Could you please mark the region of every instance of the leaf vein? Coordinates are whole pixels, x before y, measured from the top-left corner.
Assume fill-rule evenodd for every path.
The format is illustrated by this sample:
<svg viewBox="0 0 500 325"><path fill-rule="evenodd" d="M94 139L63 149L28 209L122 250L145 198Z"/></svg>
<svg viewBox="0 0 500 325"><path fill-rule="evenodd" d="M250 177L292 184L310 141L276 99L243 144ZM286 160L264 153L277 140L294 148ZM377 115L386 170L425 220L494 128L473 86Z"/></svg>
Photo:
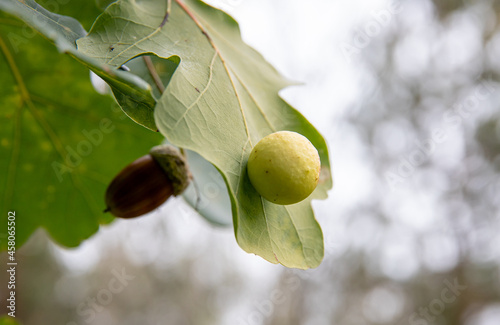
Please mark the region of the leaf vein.
<svg viewBox="0 0 500 325"><path fill-rule="evenodd" d="M175 124L173 128L175 129L177 127L181 120L185 119L190 110L196 105L205 94L208 90L212 82L213 76L213 67L215 63L215 60L218 55L218 51L215 51L214 55L211 61L209 68L209 78L207 83L205 87L200 93L192 104L191 103L189 107L187 107L183 114L178 120Z"/></svg>

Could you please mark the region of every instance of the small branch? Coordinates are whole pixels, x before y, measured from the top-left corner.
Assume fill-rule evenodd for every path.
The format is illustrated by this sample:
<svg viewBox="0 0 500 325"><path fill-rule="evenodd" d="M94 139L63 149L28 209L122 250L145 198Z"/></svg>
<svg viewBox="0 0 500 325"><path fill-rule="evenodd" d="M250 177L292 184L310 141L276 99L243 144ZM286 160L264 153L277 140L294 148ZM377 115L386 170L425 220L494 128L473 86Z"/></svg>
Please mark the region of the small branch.
<svg viewBox="0 0 500 325"><path fill-rule="evenodd" d="M150 57L148 56L143 56L143 60L144 60L148 70L155 83L156 86L162 95L165 89L165 88L158 74Z"/></svg>

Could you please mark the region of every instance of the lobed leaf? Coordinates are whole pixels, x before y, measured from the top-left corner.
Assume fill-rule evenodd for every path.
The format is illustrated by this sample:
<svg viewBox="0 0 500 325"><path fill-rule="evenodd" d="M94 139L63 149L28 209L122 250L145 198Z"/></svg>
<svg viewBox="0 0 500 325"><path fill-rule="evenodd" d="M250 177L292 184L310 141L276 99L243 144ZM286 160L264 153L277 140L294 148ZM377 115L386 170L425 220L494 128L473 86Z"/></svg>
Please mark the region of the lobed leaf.
<svg viewBox="0 0 500 325"><path fill-rule="evenodd" d="M108 65L118 67L137 57L152 54L164 59L180 62L155 108L155 119L160 132L173 144L196 152L218 169L226 184L232 207L233 223L238 243L245 251L259 255L273 263L280 263L288 267L307 269L318 266L323 256L323 239L320 227L314 217L310 202L314 198L325 198L332 184L329 169L328 151L324 139L304 117L279 97L278 91L291 83L286 80L255 51L242 41L237 23L228 15L197 0L182 1L178 0L172 2L171 11L167 13L169 1L149 0L121 0L110 5L94 24L88 36L77 41L79 51ZM275 205L261 198L250 183L246 171L246 163L252 147L265 135L281 130L293 130L307 137L319 151L322 165L322 176L319 185L310 198L298 204L286 206Z"/></svg>
<svg viewBox="0 0 500 325"><path fill-rule="evenodd" d="M0 11L0 117L0 168L3 172L0 182L0 249L6 249L7 211L16 211L16 245L21 246L37 228L42 227L61 245L76 246L96 232L101 224L107 224L113 220L111 215L103 213L105 188L111 180L125 165L148 152L150 147L161 142L162 138L159 134L138 126L124 115L111 97L99 95L91 86L88 70L68 56L58 52L55 47L38 34L33 34L28 38L24 32L27 28L24 23ZM8 2L2 1L0 6L4 9ZM60 34L60 39L68 40Z"/></svg>

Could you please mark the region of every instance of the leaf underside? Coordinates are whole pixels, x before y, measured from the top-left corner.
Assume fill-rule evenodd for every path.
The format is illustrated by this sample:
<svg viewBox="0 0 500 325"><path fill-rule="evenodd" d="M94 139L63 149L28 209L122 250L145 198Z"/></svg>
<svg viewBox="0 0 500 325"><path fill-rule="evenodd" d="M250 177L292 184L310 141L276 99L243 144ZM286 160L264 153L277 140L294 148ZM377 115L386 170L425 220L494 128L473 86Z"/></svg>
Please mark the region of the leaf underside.
<svg viewBox="0 0 500 325"><path fill-rule="evenodd" d="M279 97L278 91L289 84L263 57L242 41L237 23L229 16L197 0L182 1L172 1L171 12L167 13L167 1L149 0L121 0L109 6L94 24L88 36L77 40L78 51L107 65L118 67L141 55L153 54L165 60L175 58L180 62L164 92L158 100L155 110L155 121L161 133L173 144L196 152L215 166L225 180L232 205L233 221L237 241L245 251L259 255L272 263L280 263L288 267L305 269L318 266L323 256L323 239L321 230L314 216L310 203L312 198L325 198L332 184L329 169L328 153L324 139L304 117ZM263 136L281 130L289 130L299 132L308 138L318 150L322 165L320 184L310 198L298 204L287 206L275 205L261 198L250 183L246 171L246 163L251 149Z"/></svg>

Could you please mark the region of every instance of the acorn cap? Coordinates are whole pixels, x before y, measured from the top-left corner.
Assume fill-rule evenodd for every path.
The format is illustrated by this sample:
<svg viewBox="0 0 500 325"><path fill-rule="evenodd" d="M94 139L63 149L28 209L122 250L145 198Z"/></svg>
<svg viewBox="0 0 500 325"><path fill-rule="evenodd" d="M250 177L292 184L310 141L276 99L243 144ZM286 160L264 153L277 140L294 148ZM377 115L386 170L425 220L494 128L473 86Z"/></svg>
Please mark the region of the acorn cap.
<svg viewBox="0 0 500 325"><path fill-rule="evenodd" d="M192 176L189 170L186 158L182 155L178 149L170 145L161 145L153 147L150 151L150 154L161 167L172 184L173 188L173 195L177 196L182 193L187 187Z"/></svg>

